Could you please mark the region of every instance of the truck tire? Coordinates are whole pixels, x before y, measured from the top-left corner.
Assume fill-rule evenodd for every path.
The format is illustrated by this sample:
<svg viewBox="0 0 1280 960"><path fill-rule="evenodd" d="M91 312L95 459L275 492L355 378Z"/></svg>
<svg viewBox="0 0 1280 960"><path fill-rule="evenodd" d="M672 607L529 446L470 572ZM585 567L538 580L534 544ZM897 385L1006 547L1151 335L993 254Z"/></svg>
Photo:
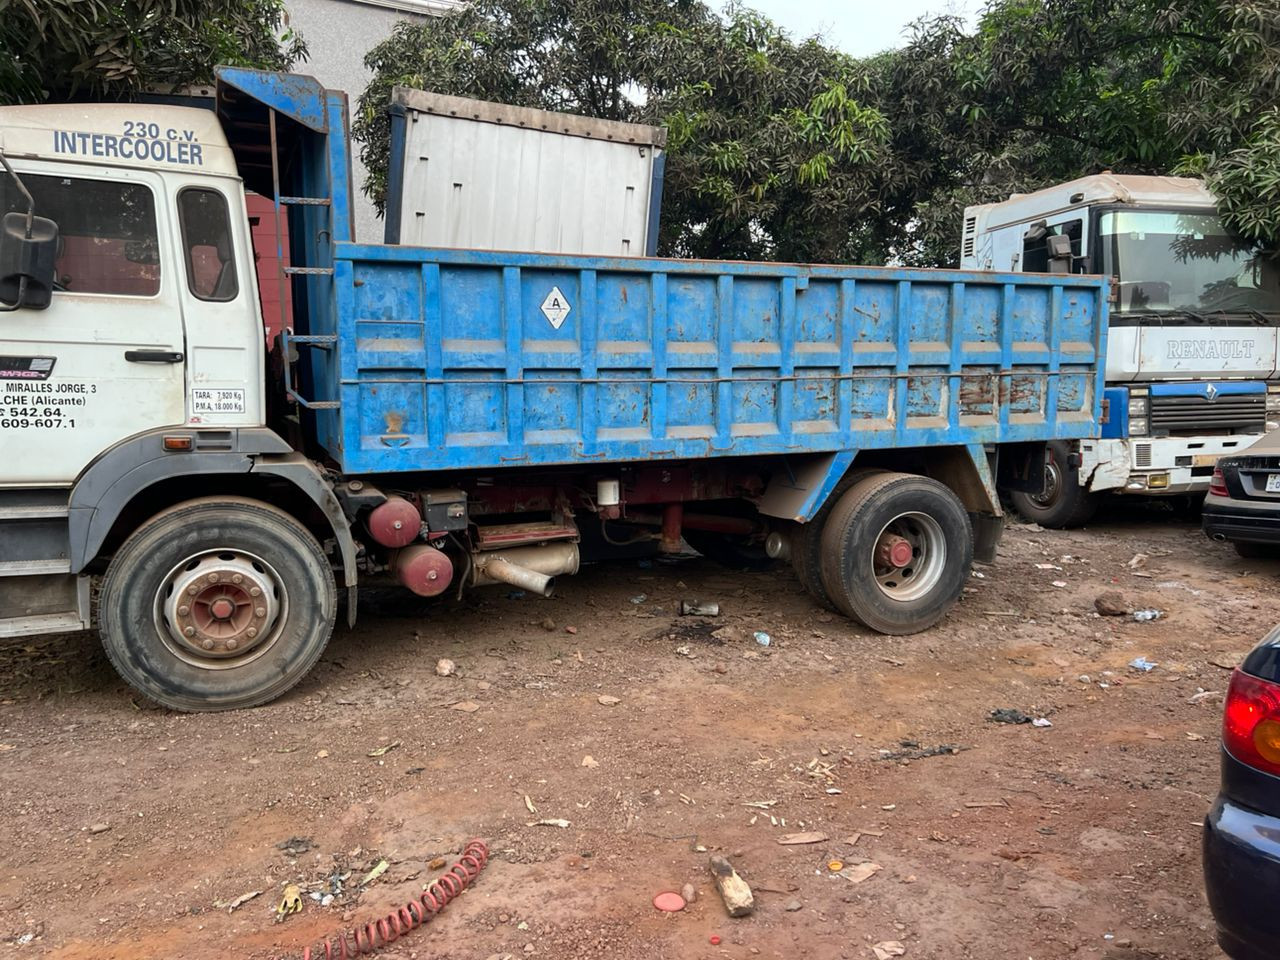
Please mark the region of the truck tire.
<svg viewBox="0 0 1280 960"><path fill-rule="evenodd" d="M100 633L107 656L120 675L135 689L166 707L187 712L228 710L264 704L289 690L315 665L330 638L336 618L337 590L329 564L314 536L291 516L268 504L241 498L206 498L179 504L148 520L116 551L103 580L99 606Z"/></svg>
<svg viewBox="0 0 1280 960"><path fill-rule="evenodd" d="M842 478L822 506L809 521L796 529L792 541L792 565L798 579L805 590L825 609L839 612L823 584L821 574L822 532L828 518L844 491L866 477L879 472L873 468L860 468L851 471Z"/></svg>
<svg viewBox="0 0 1280 960"><path fill-rule="evenodd" d="M825 523L822 538L821 578L827 593L840 611L882 634L901 635L917 633L937 623L957 600L968 578L973 556L973 538L968 514L956 495L944 485L927 477L898 473L880 473L861 479L842 494Z"/></svg>
<svg viewBox="0 0 1280 960"><path fill-rule="evenodd" d="M1052 441L1047 445L1052 454L1050 462L1046 463L1045 492L1038 496L1019 491L1011 492L1010 498L1016 510L1023 518L1047 528L1061 529L1083 525L1093 518L1098 508L1100 495L1086 490L1080 483L1078 468L1071 464L1069 446L1061 441Z"/></svg>

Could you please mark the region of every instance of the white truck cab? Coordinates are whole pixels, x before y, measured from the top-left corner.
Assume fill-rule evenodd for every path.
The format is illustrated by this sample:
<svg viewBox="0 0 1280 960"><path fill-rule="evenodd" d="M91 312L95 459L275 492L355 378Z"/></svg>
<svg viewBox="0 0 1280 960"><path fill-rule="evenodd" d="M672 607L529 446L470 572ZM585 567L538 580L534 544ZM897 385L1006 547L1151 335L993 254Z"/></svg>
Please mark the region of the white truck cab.
<svg viewBox="0 0 1280 960"><path fill-rule="evenodd" d="M242 184L221 127L211 110L164 106L72 105L5 108L0 148L33 197L37 212L59 224L55 287L58 293L43 311L0 314L0 446L11 452L0 461L0 486L32 485L69 486L93 459L132 435L161 426L248 427L264 423L262 322ZM0 176L0 215L22 210L25 201L13 177ZM40 344L59 343L55 358Z"/></svg>
<svg viewBox="0 0 1280 960"><path fill-rule="evenodd" d="M1014 495L1021 512L1049 526L1084 522L1096 507L1096 493L1193 494L1205 491L1218 457L1240 452L1280 421L1280 384L1277 379L1280 320L1280 264L1254 245L1227 232L1218 216L1215 198L1198 179L1102 173L965 210L961 267L980 270L1100 273L1114 278L1106 361L1107 423L1100 439L1057 448L1044 496Z"/></svg>

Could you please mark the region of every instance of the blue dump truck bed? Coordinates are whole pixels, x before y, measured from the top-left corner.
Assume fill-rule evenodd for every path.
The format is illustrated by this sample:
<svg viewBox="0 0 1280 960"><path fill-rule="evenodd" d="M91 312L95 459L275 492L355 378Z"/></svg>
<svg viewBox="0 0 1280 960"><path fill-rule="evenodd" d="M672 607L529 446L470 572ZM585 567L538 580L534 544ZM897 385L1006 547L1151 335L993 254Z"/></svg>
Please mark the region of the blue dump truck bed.
<svg viewBox="0 0 1280 960"><path fill-rule="evenodd" d="M1105 283L1101 278L884 268L538 255L336 243L332 309L313 318L311 333L333 338L330 349L312 351L310 386L316 409L318 440L344 472L356 474L804 453L1080 438L1098 435L1106 327Z"/></svg>

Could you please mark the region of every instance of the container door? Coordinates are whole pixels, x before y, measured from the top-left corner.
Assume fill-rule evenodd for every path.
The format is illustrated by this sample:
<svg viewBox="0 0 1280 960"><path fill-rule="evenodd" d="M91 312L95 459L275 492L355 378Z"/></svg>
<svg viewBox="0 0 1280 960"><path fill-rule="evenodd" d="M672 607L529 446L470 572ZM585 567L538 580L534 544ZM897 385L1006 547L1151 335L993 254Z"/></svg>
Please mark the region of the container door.
<svg viewBox="0 0 1280 960"><path fill-rule="evenodd" d="M58 222L60 234L55 291L48 309L0 313L0 484L72 482L89 462L123 439L145 431L184 423L185 347L173 260L166 253L169 226L160 178L142 171L31 163L19 172L35 200L35 213ZM10 177L0 178L0 212L26 208Z"/></svg>

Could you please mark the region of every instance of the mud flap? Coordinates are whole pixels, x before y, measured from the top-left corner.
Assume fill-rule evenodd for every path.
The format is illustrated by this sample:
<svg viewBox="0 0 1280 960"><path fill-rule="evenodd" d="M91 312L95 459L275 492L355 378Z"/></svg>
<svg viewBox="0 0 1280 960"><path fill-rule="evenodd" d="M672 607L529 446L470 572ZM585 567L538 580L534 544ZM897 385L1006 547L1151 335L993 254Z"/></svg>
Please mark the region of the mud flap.
<svg viewBox="0 0 1280 960"><path fill-rule="evenodd" d="M1003 516L970 513L970 518L973 532L974 550L974 561L986 564L994 563L996 559L996 550L1002 536L1005 521Z"/></svg>

